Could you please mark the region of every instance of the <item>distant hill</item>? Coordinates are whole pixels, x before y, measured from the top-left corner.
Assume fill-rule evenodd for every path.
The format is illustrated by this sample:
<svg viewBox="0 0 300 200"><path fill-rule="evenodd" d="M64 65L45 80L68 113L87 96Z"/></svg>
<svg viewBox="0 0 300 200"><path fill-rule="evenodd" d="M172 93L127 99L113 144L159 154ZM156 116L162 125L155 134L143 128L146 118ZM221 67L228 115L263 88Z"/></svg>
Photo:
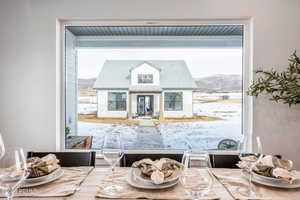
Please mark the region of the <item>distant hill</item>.
<svg viewBox="0 0 300 200"><path fill-rule="evenodd" d="M241 92L242 90L242 76L240 75L214 75L212 76L200 78L195 78L195 81L198 87L198 91L205 92Z"/></svg>
<svg viewBox="0 0 300 200"><path fill-rule="evenodd" d="M239 75L213 75L213 76L198 78L194 78L196 83L198 87L198 91L205 92L240 92L242 89L242 77ZM90 79L79 79L78 82L78 89L82 89L83 90L88 89L92 89L94 84L96 80L96 78L92 78Z"/></svg>
<svg viewBox="0 0 300 200"><path fill-rule="evenodd" d="M90 79L78 79L78 89L92 89L95 81L96 81L96 78L92 78Z"/></svg>

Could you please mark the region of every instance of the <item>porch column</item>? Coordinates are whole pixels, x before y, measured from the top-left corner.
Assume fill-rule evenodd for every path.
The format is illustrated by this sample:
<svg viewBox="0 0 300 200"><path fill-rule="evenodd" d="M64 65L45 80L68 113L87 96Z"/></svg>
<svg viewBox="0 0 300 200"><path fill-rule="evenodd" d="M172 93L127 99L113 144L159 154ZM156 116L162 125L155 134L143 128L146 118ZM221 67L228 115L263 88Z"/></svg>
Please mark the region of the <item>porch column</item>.
<svg viewBox="0 0 300 200"><path fill-rule="evenodd" d="M127 94L129 95L128 98L128 105L129 103L128 108L128 118L131 119L132 119L132 96L130 92Z"/></svg>
<svg viewBox="0 0 300 200"><path fill-rule="evenodd" d="M159 110L160 116L159 114L159 119L163 119L164 118L163 115L163 96L161 91L160 96L160 102L159 106L160 105Z"/></svg>

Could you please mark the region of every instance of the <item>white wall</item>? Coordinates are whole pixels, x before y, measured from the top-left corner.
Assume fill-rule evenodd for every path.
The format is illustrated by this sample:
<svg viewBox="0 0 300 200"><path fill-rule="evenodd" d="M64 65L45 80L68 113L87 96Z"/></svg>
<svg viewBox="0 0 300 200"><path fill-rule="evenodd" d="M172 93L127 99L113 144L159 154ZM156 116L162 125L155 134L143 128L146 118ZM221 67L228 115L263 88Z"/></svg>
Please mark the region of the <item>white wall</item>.
<svg viewBox="0 0 300 200"><path fill-rule="evenodd" d="M91 0L87 1L71 0L0 0L0 7L0 128L7 146L15 145L22 146L27 150L55 150L56 144L56 115L55 111L56 97L56 19L186 19L237 18L252 17L253 23L253 65L255 70L261 67L268 69L273 68L279 70L284 69L287 63L287 58L294 49L300 50L300 0L228 0L224 1L216 0L150 0L125 0L121 1L115 0ZM265 98L254 99L254 136L260 135L264 145L265 153L281 154L295 160L296 167L300 168L300 159L299 155L300 149L299 139L300 131L300 106L294 106L290 108L286 105L278 104L269 101Z"/></svg>
<svg viewBox="0 0 300 200"><path fill-rule="evenodd" d="M189 118L193 117L193 92L188 90L183 91L175 90L164 90L163 95L163 100L164 98L165 92L182 92L183 104L183 109L180 111L168 111L164 110L163 113L163 117L166 118ZM164 102L163 104L163 109L164 107Z"/></svg>
<svg viewBox="0 0 300 200"><path fill-rule="evenodd" d="M137 67L131 71L131 84L134 85L159 85L159 81L160 75L159 71L155 68L146 63L143 63L143 64ZM153 83L144 83L142 84L138 83L138 75L140 74L152 74L153 76Z"/></svg>
<svg viewBox="0 0 300 200"><path fill-rule="evenodd" d="M128 102L128 92L125 90L117 90L111 91L103 90L99 90L97 91L98 101L98 108L97 117L102 118L127 118ZM125 111L112 111L108 110L108 92L126 92L127 97L126 95L127 100L126 103L126 107L127 107Z"/></svg>
<svg viewBox="0 0 300 200"><path fill-rule="evenodd" d="M137 113L137 95L135 94L131 94L131 100L132 104L131 109L132 115L136 115Z"/></svg>
<svg viewBox="0 0 300 200"><path fill-rule="evenodd" d="M155 96L154 94L154 106L153 104L154 108L154 114L159 114L160 110L160 94L156 94Z"/></svg>

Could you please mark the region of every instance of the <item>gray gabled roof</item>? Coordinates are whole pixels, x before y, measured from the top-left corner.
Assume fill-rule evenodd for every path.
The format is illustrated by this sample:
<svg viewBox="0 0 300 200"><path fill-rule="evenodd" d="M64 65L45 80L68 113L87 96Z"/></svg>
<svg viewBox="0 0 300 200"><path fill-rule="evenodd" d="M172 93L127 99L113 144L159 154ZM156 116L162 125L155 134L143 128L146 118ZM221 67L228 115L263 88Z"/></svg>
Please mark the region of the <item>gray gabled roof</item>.
<svg viewBox="0 0 300 200"><path fill-rule="evenodd" d="M131 80L130 75L130 70L144 63L147 63L160 69L160 87L163 89L193 89L197 88L196 84L184 60L107 60L104 64L101 71L98 76L94 86L95 89L128 89L132 86L130 84Z"/></svg>

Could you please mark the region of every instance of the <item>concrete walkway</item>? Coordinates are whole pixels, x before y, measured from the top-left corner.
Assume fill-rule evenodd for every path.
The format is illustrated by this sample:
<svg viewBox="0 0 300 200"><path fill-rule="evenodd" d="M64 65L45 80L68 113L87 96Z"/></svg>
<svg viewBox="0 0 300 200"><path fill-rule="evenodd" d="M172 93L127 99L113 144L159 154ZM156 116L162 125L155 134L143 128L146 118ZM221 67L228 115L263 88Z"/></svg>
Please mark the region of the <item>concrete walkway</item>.
<svg viewBox="0 0 300 200"><path fill-rule="evenodd" d="M164 149L165 146L164 145L163 138L161 134L156 126L141 126L136 129L136 138L132 145L132 146L129 147L132 149Z"/></svg>
<svg viewBox="0 0 300 200"><path fill-rule="evenodd" d="M155 125L151 119L139 119L139 126L146 127L155 127Z"/></svg>

